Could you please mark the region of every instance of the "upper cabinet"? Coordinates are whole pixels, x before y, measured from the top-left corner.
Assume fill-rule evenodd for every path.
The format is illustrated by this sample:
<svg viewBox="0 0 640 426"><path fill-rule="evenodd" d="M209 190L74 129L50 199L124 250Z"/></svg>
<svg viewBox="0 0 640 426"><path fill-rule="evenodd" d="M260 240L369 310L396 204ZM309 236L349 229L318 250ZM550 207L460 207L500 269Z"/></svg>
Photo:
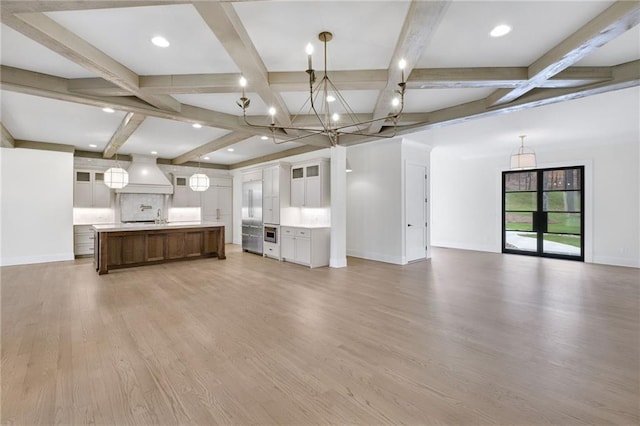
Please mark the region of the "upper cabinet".
<svg viewBox="0 0 640 426"><path fill-rule="evenodd" d="M184 176L172 175L173 177L174 192L172 202L172 207L200 207L201 205L200 192L193 191L189 186L189 176Z"/></svg>
<svg viewBox="0 0 640 426"><path fill-rule="evenodd" d="M330 201L330 186L329 163L327 159L320 159L314 161L295 165L291 167L291 206L296 207L324 207L329 205Z"/></svg>
<svg viewBox="0 0 640 426"><path fill-rule="evenodd" d="M76 169L74 172L74 207L89 208L106 208L110 207L111 201L111 189L104 184L104 171L82 170Z"/></svg>
<svg viewBox="0 0 640 426"><path fill-rule="evenodd" d="M289 206L289 166L283 164L263 169L263 222L267 224L280 224L281 216L281 208Z"/></svg>

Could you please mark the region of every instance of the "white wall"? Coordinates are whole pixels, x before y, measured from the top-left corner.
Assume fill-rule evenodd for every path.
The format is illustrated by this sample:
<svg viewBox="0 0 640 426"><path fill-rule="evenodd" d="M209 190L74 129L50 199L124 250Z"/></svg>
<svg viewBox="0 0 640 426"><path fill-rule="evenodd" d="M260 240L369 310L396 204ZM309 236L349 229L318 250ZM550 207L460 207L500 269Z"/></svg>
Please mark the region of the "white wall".
<svg viewBox="0 0 640 426"><path fill-rule="evenodd" d="M347 255L369 259L401 264L403 248L403 213L401 152L402 146L400 139L392 139L348 147L347 156L352 172L347 175Z"/></svg>
<svg viewBox="0 0 640 426"><path fill-rule="evenodd" d="M0 193L1 208L0 229L0 241L1 247L0 262L1 266L69 260L74 259L73 248L73 154L58 152L24 149L13 149L1 148L0 153L1 174Z"/></svg>
<svg viewBox="0 0 640 426"><path fill-rule="evenodd" d="M585 195L585 260L597 263L640 267L640 199L639 140L606 141L599 145L559 148L550 147L537 151L538 166L585 165L586 182ZM497 252L501 252L501 172L508 164L509 152L496 153L485 157L466 157L463 149L441 146L433 150L431 155L432 245L438 246Z"/></svg>

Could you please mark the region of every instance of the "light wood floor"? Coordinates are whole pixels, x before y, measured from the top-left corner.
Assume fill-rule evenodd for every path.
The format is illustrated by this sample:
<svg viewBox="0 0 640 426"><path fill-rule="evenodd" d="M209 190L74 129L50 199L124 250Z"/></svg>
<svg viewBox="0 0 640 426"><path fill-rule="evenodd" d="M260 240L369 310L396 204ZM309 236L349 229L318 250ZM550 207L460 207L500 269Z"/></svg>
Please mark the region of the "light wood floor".
<svg viewBox="0 0 640 426"><path fill-rule="evenodd" d="M432 260L403 267L351 258L347 269L309 269L239 252L237 246L229 246L227 260L209 259L122 270L98 277L88 260L1 268L2 368L2 424L203 424L391 424L639 424L639 304L640 270L601 266L566 261L435 248Z"/></svg>

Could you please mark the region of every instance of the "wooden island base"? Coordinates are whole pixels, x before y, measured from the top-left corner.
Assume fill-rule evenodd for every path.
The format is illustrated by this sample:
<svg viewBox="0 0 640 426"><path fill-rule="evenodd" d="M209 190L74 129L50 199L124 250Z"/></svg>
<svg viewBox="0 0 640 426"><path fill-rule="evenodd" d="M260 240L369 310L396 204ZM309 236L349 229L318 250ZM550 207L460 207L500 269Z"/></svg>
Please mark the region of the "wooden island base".
<svg viewBox="0 0 640 426"><path fill-rule="evenodd" d="M167 227L161 228L138 230L129 230L125 229L104 231L96 229L94 257L94 263L97 271L100 275L107 274L109 270L146 265L163 263L173 261L212 257L225 260L225 245L224 226L206 226L208 227L171 228Z"/></svg>

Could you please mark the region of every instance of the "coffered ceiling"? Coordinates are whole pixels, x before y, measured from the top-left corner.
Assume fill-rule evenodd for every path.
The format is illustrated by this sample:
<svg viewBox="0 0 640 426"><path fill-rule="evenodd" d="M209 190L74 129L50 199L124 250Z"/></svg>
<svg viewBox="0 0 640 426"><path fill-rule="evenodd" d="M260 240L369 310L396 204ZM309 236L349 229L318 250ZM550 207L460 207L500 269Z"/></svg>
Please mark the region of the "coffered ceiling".
<svg viewBox="0 0 640 426"><path fill-rule="evenodd" d="M474 120L487 120L510 112L521 116L548 105L639 86L640 80L640 1L627 1L207 1L165 0L21 1L3 0L1 33L2 145L10 147L32 142L71 145L77 150L100 152L107 159L116 154L153 154L177 164L200 160L226 168L245 166L266 157L277 158L332 146L328 138L319 135L288 142L296 133L277 132L279 143L259 138L271 132L245 124L236 102L240 96L239 77L243 74L248 79L247 93L252 102L247 112L250 120L268 125L268 106L277 107L276 123L283 126L311 121L307 109L306 43L316 44L315 67L323 63L318 33L329 30L335 36L328 46L329 74L359 119L381 118L368 128L379 136L436 132L429 142L447 143L440 129ZM391 112L390 101L401 75L395 64L401 58L407 59L407 86L404 109L397 128L386 117ZM348 145L369 142L376 137L343 134L338 143ZM509 24L513 30L502 38L489 37L490 30L498 24ZM153 36L163 35L171 44L164 49L150 43ZM114 113L102 112L103 107L114 108ZM464 139L459 129L454 138Z"/></svg>

